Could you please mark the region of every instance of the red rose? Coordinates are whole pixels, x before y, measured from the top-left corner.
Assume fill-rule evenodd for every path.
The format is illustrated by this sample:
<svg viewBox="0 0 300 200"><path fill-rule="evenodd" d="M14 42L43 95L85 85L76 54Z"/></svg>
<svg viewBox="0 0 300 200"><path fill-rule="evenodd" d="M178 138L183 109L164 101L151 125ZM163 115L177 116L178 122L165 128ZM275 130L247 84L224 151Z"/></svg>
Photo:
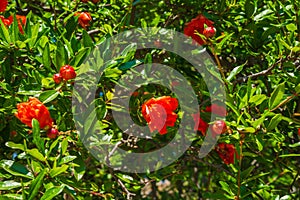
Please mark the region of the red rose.
<svg viewBox="0 0 300 200"><path fill-rule="evenodd" d="M63 79L67 81L67 80L74 79L76 77L76 73L73 67L69 65L64 65L66 66L62 66L60 69L60 74Z"/></svg>
<svg viewBox="0 0 300 200"><path fill-rule="evenodd" d="M86 12L82 12L80 13L75 13L75 16L79 15L78 22L83 28L87 28L85 27L89 26L89 23L92 19L91 15L89 14L91 13Z"/></svg>
<svg viewBox="0 0 300 200"><path fill-rule="evenodd" d="M53 128L52 128L48 131L47 136L48 138L53 139L54 139L58 136L59 132L57 129Z"/></svg>
<svg viewBox="0 0 300 200"><path fill-rule="evenodd" d="M213 109L215 115L216 113L217 115L225 117L227 114L227 112L225 108L216 104L212 104L212 105L205 107L207 108L203 111L208 112L212 112Z"/></svg>
<svg viewBox="0 0 300 200"><path fill-rule="evenodd" d="M53 77L54 82L57 84L61 83L61 82L63 79L60 73L56 73L58 74L54 74Z"/></svg>
<svg viewBox="0 0 300 200"><path fill-rule="evenodd" d="M234 156L236 155L237 159L238 157L237 152L234 145L233 144L221 143L216 147L216 150L219 156L224 162L224 163L228 165L229 164L233 164L234 162Z"/></svg>
<svg viewBox="0 0 300 200"><path fill-rule="evenodd" d="M227 131L227 127L226 123L222 120L218 120L216 121L215 121L213 125L210 128L213 136L216 137L214 136L219 135L225 133Z"/></svg>
<svg viewBox="0 0 300 200"><path fill-rule="evenodd" d="M216 32L216 29L213 27L208 27L204 29L203 34L206 38L210 38L214 36Z"/></svg>
<svg viewBox="0 0 300 200"><path fill-rule="evenodd" d="M6 10L8 3L8 1L6 0L1 0L0 5L0 12L4 12Z"/></svg>
<svg viewBox="0 0 300 200"><path fill-rule="evenodd" d="M28 102L24 102L19 104L17 104L17 111L15 115L21 122L32 128L32 119L35 119L39 121L40 127L41 128L47 129L52 127L53 120L52 119L48 110L46 106L40 102L37 98L31 97L30 97Z"/></svg>
<svg viewBox="0 0 300 200"><path fill-rule="evenodd" d="M178 100L169 96L161 96L163 97L156 98L152 98L145 102L142 106L142 114L147 122L150 130L152 133L155 129L156 130L162 135L167 133L167 126L172 127L174 126L177 119L177 115L174 111L177 109L178 105Z"/></svg>
<svg viewBox="0 0 300 200"><path fill-rule="evenodd" d="M213 26L213 22L209 20L201 14L195 18L190 21L192 22L187 23L184 29L184 34L188 36L192 37L193 41L194 40L201 45L205 44L205 42L200 36L195 33L198 33L203 34L205 27L205 25L209 27L215 28Z"/></svg>
<svg viewBox="0 0 300 200"><path fill-rule="evenodd" d="M195 114L192 114L192 118L193 116L195 124L194 127L195 132L197 130L201 132L203 136L205 136L208 128L209 126L207 122L206 122L201 118L199 113Z"/></svg>

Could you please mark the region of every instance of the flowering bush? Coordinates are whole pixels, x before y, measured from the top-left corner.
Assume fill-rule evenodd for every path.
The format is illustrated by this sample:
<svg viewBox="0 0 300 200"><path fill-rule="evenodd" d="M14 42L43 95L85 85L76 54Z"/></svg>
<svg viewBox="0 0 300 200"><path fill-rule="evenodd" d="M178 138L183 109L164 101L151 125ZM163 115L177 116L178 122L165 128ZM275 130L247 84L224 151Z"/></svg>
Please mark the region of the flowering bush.
<svg viewBox="0 0 300 200"><path fill-rule="evenodd" d="M91 0L48 1L0 0L0 9L0 199L46 200L55 199L300 199L300 148L300 77L300 18L299 3L295 1L268 0L264 1L209 1L183 0L125 1ZM181 32L182 43L168 35L167 30ZM130 170L130 166L143 168L142 172ZM224 94L214 93L224 86ZM154 168L142 167L150 163ZM196 65L188 59L197 60ZM127 30L137 31L133 35ZM148 160L138 154L148 156ZM180 155L172 159L179 151Z"/></svg>

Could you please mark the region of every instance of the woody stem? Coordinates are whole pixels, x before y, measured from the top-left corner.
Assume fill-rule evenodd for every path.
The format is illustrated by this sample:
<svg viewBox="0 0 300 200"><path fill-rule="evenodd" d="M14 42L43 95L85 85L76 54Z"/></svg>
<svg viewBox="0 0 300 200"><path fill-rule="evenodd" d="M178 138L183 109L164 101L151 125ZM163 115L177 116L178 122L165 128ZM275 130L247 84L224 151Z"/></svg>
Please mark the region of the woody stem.
<svg viewBox="0 0 300 200"><path fill-rule="evenodd" d="M238 185L237 198L235 199L240 200L241 184L241 176L242 160L242 150L243 140L244 139L240 140L239 145L239 162L238 175L237 179Z"/></svg>
<svg viewBox="0 0 300 200"><path fill-rule="evenodd" d="M214 56L215 60L217 63L217 65L223 79L225 80L225 75L223 70L219 59L217 55L213 46L213 44L210 45L212 53Z"/></svg>

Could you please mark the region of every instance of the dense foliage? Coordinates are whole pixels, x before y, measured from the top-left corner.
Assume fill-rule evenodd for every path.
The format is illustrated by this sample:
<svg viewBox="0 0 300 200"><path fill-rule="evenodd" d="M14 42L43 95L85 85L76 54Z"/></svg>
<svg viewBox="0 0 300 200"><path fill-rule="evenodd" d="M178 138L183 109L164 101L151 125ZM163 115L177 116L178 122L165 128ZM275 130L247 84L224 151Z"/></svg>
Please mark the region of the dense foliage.
<svg viewBox="0 0 300 200"><path fill-rule="evenodd" d="M239 1L231 0L202 1L190 0L127 0L123 1L115 0L65 0L8 0L0 0L0 7L0 163L0 199L132 199L300 199L300 193L300 78L300 5L299 1L265 0L243 0ZM174 136L184 114L181 110L184 106L177 102L178 94L170 90L174 87L180 88L180 82L172 81L169 88L162 86L159 82L142 86L133 92L130 99L130 116L137 125L148 125L153 136L149 139L135 137L122 131L114 121L112 109L121 110L113 103L115 88L120 77L126 73L137 73L141 77L146 75L133 70L141 64L160 63L178 71L188 80L197 97L199 109L192 114L190 131L197 131L189 148L181 157L162 169L140 173L130 173L110 168L90 154L78 132L73 114L75 78L93 70L84 67L85 61L97 46L105 44L106 39L130 29L146 29L146 27L164 28L180 32L193 39L192 46L205 48L216 64L220 73L213 75L224 84L226 91L226 108L220 104L215 97L210 95L203 78L190 63L174 53L164 50L164 41L155 37L152 42L158 49L138 49L130 43L119 57L110 59L97 85L97 93L93 94L98 122L102 130L100 134L106 143L113 144L127 151L146 152L165 146ZM218 137L218 143L206 157L200 158L198 154L208 130L213 138ZM85 130L94 131L91 127L95 119L86 116L83 126ZM107 45L108 50L100 53L103 58L114 54ZM213 112L219 117L217 121L209 121ZM156 120L162 117L166 120L166 125Z"/></svg>

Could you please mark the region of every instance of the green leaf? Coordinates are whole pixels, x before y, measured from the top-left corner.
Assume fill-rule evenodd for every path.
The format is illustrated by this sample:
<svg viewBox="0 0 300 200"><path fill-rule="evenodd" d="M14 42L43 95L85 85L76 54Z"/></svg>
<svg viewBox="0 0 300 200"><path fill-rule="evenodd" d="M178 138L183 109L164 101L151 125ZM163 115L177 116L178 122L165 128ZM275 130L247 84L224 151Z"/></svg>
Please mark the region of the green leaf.
<svg viewBox="0 0 300 200"><path fill-rule="evenodd" d="M229 81L230 81L238 74L243 70L243 68L247 62L242 65L236 67L231 71L229 76L226 78L228 82Z"/></svg>
<svg viewBox="0 0 300 200"><path fill-rule="evenodd" d="M263 145L261 139L258 137L256 137L255 140L258 147L258 150L261 151L263 150Z"/></svg>
<svg viewBox="0 0 300 200"><path fill-rule="evenodd" d="M1 160L0 163L0 167L2 168L9 173L15 176L19 176L27 178L32 179L33 177L32 173L23 165L14 161L10 160Z"/></svg>
<svg viewBox="0 0 300 200"><path fill-rule="evenodd" d="M0 184L0 190L11 190L15 188L18 188L22 186L21 183L17 182L13 180L9 180L7 181L1 181Z"/></svg>
<svg viewBox="0 0 300 200"><path fill-rule="evenodd" d="M7 200L5 199L9 200L13 200L11 199L16 200L23 200L24 199L22 195L20 194L3 194L5 195L0 195L0 199L3 200Z"/></svg>
<svg viewBox="0 0 300 200"><path fill-rule="evenodd" d="M68 165L63 165L60 167L54 168L50 170L50 176L53 178L58 175L65 172L68 168Z"/></svg>
<svg viewBox="0 0 300 200"><path fill-rule="evenodd" d="M40 150L38 151L44 152L44 140L41 139L40 134L40 128L38 120L34 119L32 121L32 126L33 138L33 142L37 147Z"/></svg>
<svg viewBox="0 0 300 200"><path fill-rule="evenodd" d="M251 18L254 14L256 12L257 6L257 2L254 0L246 0L244 9L246 14L247 18Z"/></svg>
<svg viewBox="0 0 300 200"><path fill-rule="evenodd" d="M300 154L286 154L285 155L281 155L278 157L300 157Z"/></svg>
<svg viewBox="0 0 300 200"><path fill-rule="evenodd" d="M251 166L245 170L244 169L241 173L241 180L246 179L248 176L249 178L249 176L255 167L256 166Z"/></svg>
<svg viewBox="0 0 300 200"><path fill-rule="evenodd" d="M68 147L68 138L66 138L62 141L61 146L61 154L64 155L65 155L66 152Z"/></svg>
<svg viewBox="0 0 300 200"><path fill-rule="evenodd" d="M223 181L219 181L219 182L221 186L224 191L231 195L235 195L234 194L231 189L233 188L229 186L229 184Z"/></svg>
<svg viewBox="0 0 300 200"><path fill-rule="evenodd" d="M20 144L16 144L13 142L6 142L5 144L6 146L11 148L14 149L18 149L24 151L25 150L24 145Z"/></svg>
<svg viewBox="0 0 300 200"><path fill-rule="evenodd" d="M270 174L270 172L265 172L267 173L261 173L257 175L253 176L252 176L241 183L244 185L244 184L253 181L251 180L255 180L259 178L260 177Z"/></svg>
<svg viewBox="0 0 300 200"><path fill-rule="evenodd" d="M47 42L43 51L42 57L43 63L43 64L47 69L51 69L51 63L50 50L50 46L48 42Z"/></svg>
<svg viewBox="0 0 300 200"><path fill-rule="evenodd" d="M271 130L275 129L282 119L282 115L280 114L276 114L271 120L269 124L268 123L267 131L271 131Z"/></svg>
<svg viewBox="0 0 300 200"><path fill-rule="evenodd" d="M58 91L54 90L50 90L46 91L42 93L39 95L39 99L45 104L54 100L60 93Z"/></svg>
<svg viewBox="0 0 300 200"><path fill-rule="evenodd" d="M75 172L74 170L74 175L77 181L81 180L81 179L85 173L85 164L81 156L78 154L77 158L75 159L73 163L77 164L76 168L75 166L74 168Z"/></svg>
<svg viewBox="0 0 300 200"><path fill-rule="evenodd" d="M76 156L65 156L67 157L63 157L58 164L60 165L65 164L71 161L72 161L78 157Z"/></svg>
<svg viewBox="0 0 300 200"><path fill-rule="evenodd" d="M4 24L3 23L1 19L0 22L0 36L2 39L4 41L8 44L12 43L11 42L10 34L9 34L8 30Z"/></svg>
<svg viewBox="0 0 300 200"><path fill-rule="evenodd" d="M28 200L31 200L35 198L38 193L40 189L43 184L44 180L44 176L46 175L47 171L46 169L43 169L39 174L32 182L32 183L29 188L29 192L30 196L29 196Z"/></svg>
<svg viewBox="0 0 300 200"><path fill-rule="evenodd" d="M252 96L249 100L249 103L254 103L256 106L259 105L267 98L266 95L262 94L258 94L260 95L256 95Z"/></svg>
<svg viewBox="0 0 300 200"><path fill-rule="evenodd" d="M271 110L277 106L281 101L283 97L285 90L285 83L282 83L278 85L272 93L270 98L269 101L269 109Z"/></svg>
<svg viewBox="0 0 300 200"><path fill-rule="evenodd" d="M47 190L46 191L43 196L42 196L40 200L50 200L57 196L58 195L64 190L65 186L64 184L58 187L53 187Z"/></svg>
<svg viewBox="0 0 300 200"><path fill-rule="evenodd" d="M93 47L94 45L94 43L92 39L89 35L86 30L83 30L83 39L82 37L84 47Z"/></svg>
<svg viewBox="0 0 300 200"><path fill-rule="evenodd" d="M45 162L46 160L47 159L43 156L44 155L40 153L38 149L34 148L36 149L30 149L26 151L28 154L37 159L40 161Z"/></svg>

